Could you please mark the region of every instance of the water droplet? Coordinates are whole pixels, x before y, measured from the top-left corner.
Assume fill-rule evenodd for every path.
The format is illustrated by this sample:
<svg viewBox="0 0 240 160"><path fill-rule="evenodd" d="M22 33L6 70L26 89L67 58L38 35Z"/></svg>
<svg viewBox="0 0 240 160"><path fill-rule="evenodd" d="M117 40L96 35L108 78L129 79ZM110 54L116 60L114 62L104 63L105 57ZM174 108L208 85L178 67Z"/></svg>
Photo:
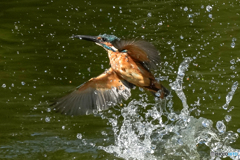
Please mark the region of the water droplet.
<svg viewBox="0 0 240 160"><path fill-rule="evenodd" d="M78 133L77 136L78 139L82 139L82 134L80 133Z"/></svg>
<svg viewBox="0 0 240 160"><path fill-rule="evenodd" d="M185 38L181 35L180 34L180 39L184 39Z"/></svg>
<svg viewBox="0 0 240 160"><path fill-rule="evenodd" d="M238 131L236 132L240 133L240 128L236 130Z"/></svg>
<svg viewBox="0 0 240 160"><path fill-rule="evenodd" d="M102 135L107 136L108 134L107 135L106 131L102 131L101 133Z"/></svg>
<svg viewBox="0 0 240 160"><path fill-rule="evenodd" d="M89 70L87 71L91 72L91 68L90 67L86 69Z"/></svg>
<svg viewBox="0 0 240 160"><path fill-rule="evenodd" d="M234 66L230 66L231 71L232 70L235 70L235 67Z"/></svg>
<svg viewBox="0 0 240 160"><path fill-rule="evenodd" d="M140 87L139 86L139 90L142 92L144 92L144 89Z"/></svg>
<svg viewBox="0 0 240 160"><path fill-rule="evenodd" d="M46 117L45 120L45 122L50 122L50 118L48 117Z"/></svg>
<svg viewBox="0 0 240 160"><path fill-rule="evenodd" d="M234 82L231 88L231 90L226 97L226 102L223 106L222 105L223 109L227 109L228 106L231 101L236 90L238 86L238 82L236 82L238 81Z"/></svg>
<svg viewBox="0 0 240 160"><path fill-rule="evenodd" d="M216 125L216 127L220 133L224 133L226 131L226 127L224 123L222 121L218 121Z"/></svg>
<svg viewBox="0 0 240 160"><path fill-rule="evenodd" d="M237 40L234 36L232 39L232 42L235 42Z"/></svg>
<svg viewBox="0 0 240 160"><path fill-rule="evenodd" d="M21 85L24 85L27 84L23 81L22 80Z"/></svg>
<svg viewBox="0 0 240 160"><path fill-rule="evenodd" d="M231 64L235 64L235 59L233 59L231 60L230 61Z"/></svg>
<svg viewBox="0 0 240 160"><path fill-rule="evenodd" d="M211 18L212 18L212 14L209 14L208 17Z"/></svg>
<svg viewBox="0 0 240 160"><path fill-rule="evenodd" d="M208 5L207 7L206 5L206 9L209 13L212 9L212 6Z"/></svg>
<svg viewBox="0 0 240 160"><path fill-rule="evenodd" d="M148 17L152 17L152 13L150 11L147 15Z"/></svg>
<svg viewBox="0 0 240 160"><path fill-rule="evenodd" d="M188 14L188 18L192 18L193 16L193 14Z"/></svg>
<svg viewBox="0 0 240 160"><path fill-rule="evenodd" d="M229 112L230 112L234 109L234 105L233 107L232 105L228 111Z"/></svg>
<svg viewBox="0 0 240 160"><path fill-rule="evenodd" d="M235 48L235 42L232 42L231 44L231 48Z"/></svg>
<svg viewBox="0 0 240 160"><path fill-rule="evenodd" d="M184 11L188 11L188 7L184 7Z"/></svg>
<svg viewBox="0 0 240 160"><path fill-rule="evenodd" d="M6 84L2 84L2 88L6 88Z"/></svg>
<svg viewBox="0 0 240 160"><path fill-rule="evenodd" d="M170 45L172 42L171 40L166 43Z"/></svg>
<svg viewBox="0 0 240 160"><path fill-rule="evenodd" d="M156 97L160 97L162 95L158 92L156 92L155 95Z"/></svg>
<svg viewBox="0 0 240 160"><path fill-rule="evenodd" d="M229 109L228 108L228 105L226 104L225 104L221 107L225 110Z"/></svg>
<svg viewBox="0 0 240 160"><path fill-rule="evenodd" d="M229 115L227 115L224 117L226 121L227 122L231 121L231 116Z"/></svg>
<svg viewBox="0 0 240 160"><path fill-rule="evenodd" d="M51 112L51 108L47 108L47 112Z"/></svg>
<svg viewBox="0 0 240 160"><path fill-rule="evenodd" d="M163 22L161 20L158 24L158 26L164 25L163 24Z"/></svg>
<svg viewBox="0 0 240 160"><path fill-rule="evenodd" d="M65 128L65 126L62 126L63 131Z"/></svg>

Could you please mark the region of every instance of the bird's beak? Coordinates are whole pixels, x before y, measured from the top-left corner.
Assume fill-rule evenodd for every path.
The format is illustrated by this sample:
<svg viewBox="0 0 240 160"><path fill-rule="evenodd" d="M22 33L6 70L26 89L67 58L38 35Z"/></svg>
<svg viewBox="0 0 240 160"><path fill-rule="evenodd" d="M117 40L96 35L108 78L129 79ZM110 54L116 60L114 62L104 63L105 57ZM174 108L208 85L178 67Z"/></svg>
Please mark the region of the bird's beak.
<svg viewBox="0 0 240 160"><path fill-rule="evenodd" d="M97 43L99 43L100 40L98 36L94 36L82 35L74 35L70 38L79 38L80 40L84 40L91 41Z"/></svg>

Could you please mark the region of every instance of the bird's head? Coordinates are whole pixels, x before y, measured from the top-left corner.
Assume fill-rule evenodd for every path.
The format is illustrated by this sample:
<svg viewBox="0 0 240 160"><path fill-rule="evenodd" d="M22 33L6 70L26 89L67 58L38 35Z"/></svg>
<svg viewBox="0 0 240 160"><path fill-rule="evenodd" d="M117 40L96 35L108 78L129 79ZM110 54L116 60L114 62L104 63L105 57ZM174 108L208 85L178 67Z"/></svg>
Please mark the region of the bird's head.
<svg viewBox="0 0 240 160"><path fill-rule="evenodd" d="M74 38L78 38L84 40L86 40L94 42L98 45L103 47L104 49L108 51L109 50L116 51L118 50L114 47L113 42L115 41L117 41L121 40L117 37L113 35L110 35L104 34L102 35L95 36L81 35L75 35L71 36Z"/></svg>

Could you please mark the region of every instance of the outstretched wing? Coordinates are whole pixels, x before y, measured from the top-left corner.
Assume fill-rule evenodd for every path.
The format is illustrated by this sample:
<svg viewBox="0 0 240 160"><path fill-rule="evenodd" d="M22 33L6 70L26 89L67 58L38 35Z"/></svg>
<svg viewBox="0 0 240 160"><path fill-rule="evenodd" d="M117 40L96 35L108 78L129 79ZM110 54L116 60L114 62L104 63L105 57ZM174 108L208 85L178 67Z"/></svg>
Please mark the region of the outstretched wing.
<svg viewBox="0 0 240 160"><path fill-rule="evenodd" d="M136 41L118 40L113 42L114 47L118 49L120 51L126 50L129 55L136 61L144 63L145 66L149 69L156 69L158 64L160 61L160 57L159 53L155 47L150 43L142 40Z"/></svg>
<svg viewBox="0 0 240 160"><path fill-rule="evenodd" d="M131 95L130 89L132 86L119 77L111 68L110 69L102 74L95 78L90 79L90 80L82 85L74 91L68 95L65 96L56 101L53 105L55 110L63 114L70 115L81 115L90 114L95 110L105 110L109 108L111 106L117 103L121 102L122 99L128 99Z"/></svg>

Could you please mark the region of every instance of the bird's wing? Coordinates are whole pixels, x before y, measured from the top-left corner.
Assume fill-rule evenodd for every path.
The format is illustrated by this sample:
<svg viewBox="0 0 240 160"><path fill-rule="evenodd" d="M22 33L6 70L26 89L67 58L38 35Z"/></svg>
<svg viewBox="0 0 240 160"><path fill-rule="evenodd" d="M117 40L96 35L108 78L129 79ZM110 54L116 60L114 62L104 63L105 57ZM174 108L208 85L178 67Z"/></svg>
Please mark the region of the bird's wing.
<svg viewBox="0 0 240 160"><path fill-rule="evenodd" d="M111 105L121 102L122 99L128 99L131 95L130 89L132 86L119 77L111 68L107 71L95 78L90 79L90 80L82 85L74 91L68 95L65 96L56 101L53 105L55 110L63 114L70 115L81 115L90 114L95 110L104 110L108 109Z"/></svg>
<svg viewBox="0 0 240 160"><path fill-rule="evenodd" d="M114 47L118 49L120 51L126 50L129 55L136 61L144 63L147 68L150 69L156 69L158 64L160 61L160 57L159 53L155 47L150 43L142 40L136 41L118 40L113 42Z"/></svg>

